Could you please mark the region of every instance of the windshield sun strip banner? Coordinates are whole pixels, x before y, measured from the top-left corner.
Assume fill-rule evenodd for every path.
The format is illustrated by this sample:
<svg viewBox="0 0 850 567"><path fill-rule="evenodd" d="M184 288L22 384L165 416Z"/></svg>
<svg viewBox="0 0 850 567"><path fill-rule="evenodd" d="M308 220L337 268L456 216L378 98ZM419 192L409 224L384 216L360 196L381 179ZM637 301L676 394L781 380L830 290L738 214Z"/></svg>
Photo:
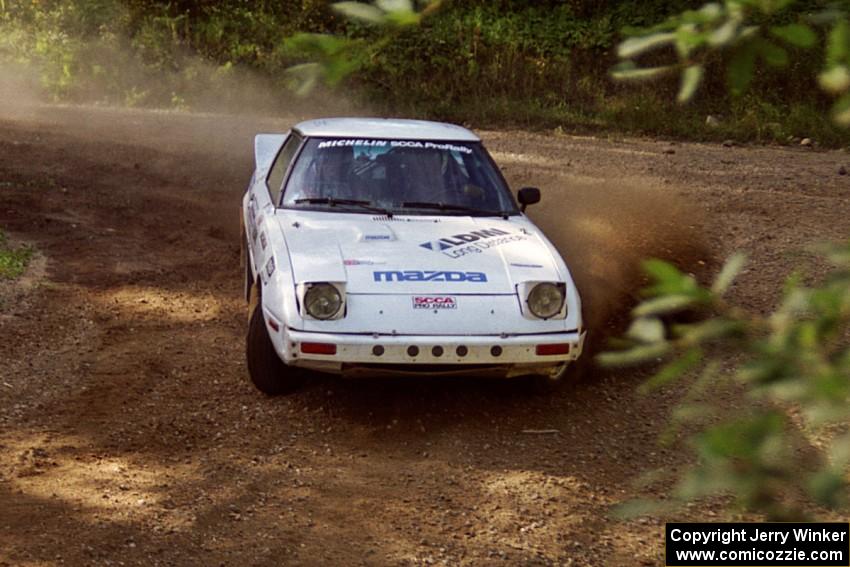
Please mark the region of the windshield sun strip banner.
<svg viewBox="0 0 850 567"><path fill-rule="evenodd" d="M472 149L466 146L445 142L436 142L409 140L379 139L334 139L320 142L316 148L319 150L342 147L357 147L400 148L427 149L458 152L469 154L473 153Z"/></svg>

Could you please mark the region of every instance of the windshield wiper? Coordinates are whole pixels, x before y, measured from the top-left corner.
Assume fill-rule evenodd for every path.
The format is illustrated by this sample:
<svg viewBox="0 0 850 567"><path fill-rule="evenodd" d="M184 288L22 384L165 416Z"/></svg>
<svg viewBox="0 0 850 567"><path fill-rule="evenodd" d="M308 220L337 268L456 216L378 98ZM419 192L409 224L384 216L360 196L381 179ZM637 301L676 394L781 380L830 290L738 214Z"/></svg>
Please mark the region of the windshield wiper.
<svg viewBox="0 0 850 567"><path fill-rule="evenodd" d="M297 199L293 202L296 204L326 204L332 207L336 205L351 206L357 206L369 211L388 215L386 216L392 217L392 212L385 208L374 206L368 201L364 200L346 199L340 199L329 197L323 197L319 198L305 198Z"/></svg>
<svg viewBox="0 0 850 567"><path fill-rule="evenodd" d="M500 216L507 218L509 214L507 211L497 211L485 210L467 206L443 203L425 202L418 202L413 201L401 203L403 208L420 208L441 210L450 211L467 212L477 214L484 216Z"/></svg>

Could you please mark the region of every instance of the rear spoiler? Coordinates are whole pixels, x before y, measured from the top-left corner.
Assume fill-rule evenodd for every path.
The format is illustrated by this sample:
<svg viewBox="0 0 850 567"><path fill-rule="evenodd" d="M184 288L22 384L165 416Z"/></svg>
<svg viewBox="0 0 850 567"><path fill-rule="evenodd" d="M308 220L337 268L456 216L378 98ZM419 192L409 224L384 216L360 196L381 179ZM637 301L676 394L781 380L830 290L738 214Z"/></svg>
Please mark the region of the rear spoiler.
<svg viewBox="0 0 850 567"><path fill-rule="evenodd" d="M279 151L289 134L256 134L254 141L255 173L258 177L265 177L268 171L271 167Z"/></svg>

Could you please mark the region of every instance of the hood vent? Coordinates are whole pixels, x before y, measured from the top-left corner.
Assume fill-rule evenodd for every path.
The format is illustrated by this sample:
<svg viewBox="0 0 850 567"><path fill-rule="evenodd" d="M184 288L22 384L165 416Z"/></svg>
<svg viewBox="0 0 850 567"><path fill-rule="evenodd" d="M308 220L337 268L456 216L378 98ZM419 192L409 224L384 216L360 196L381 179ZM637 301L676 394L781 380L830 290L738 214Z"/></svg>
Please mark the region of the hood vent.
<svg viewBox="0 0 850 567"><path fill-rule="evenodd" d="M386 215L376 216L372 217L372 221L387 222L416 222L439 223L441 219L428 218L406 217L400 217L402 218L396 216L390 217Z"/></svg>

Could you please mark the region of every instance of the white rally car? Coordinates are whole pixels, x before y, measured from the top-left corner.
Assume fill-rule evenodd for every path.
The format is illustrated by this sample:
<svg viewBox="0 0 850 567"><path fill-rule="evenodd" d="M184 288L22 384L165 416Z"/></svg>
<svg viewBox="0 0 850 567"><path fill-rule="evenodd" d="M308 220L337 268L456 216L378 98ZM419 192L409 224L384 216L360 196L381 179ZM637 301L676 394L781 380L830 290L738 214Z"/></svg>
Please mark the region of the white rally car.
<svg viewBox="0 0 850 567"><path fill-rule="evenodd" d="M300 386L311 370L348 376L423 374L439 375L532 376L545 383L559 381L569 363L580 356L584 341L580 300L569 270L555 248L524 214L525 207L540 200L539 190L530 187L518 191L519 209L502 175L476 135L456 125L408 120L338 118L302 122L286 134L260 134L255 137L255 170L242 204L245 293L251 307L246 359L253 384L267 394L289 393Z"/></svg>

